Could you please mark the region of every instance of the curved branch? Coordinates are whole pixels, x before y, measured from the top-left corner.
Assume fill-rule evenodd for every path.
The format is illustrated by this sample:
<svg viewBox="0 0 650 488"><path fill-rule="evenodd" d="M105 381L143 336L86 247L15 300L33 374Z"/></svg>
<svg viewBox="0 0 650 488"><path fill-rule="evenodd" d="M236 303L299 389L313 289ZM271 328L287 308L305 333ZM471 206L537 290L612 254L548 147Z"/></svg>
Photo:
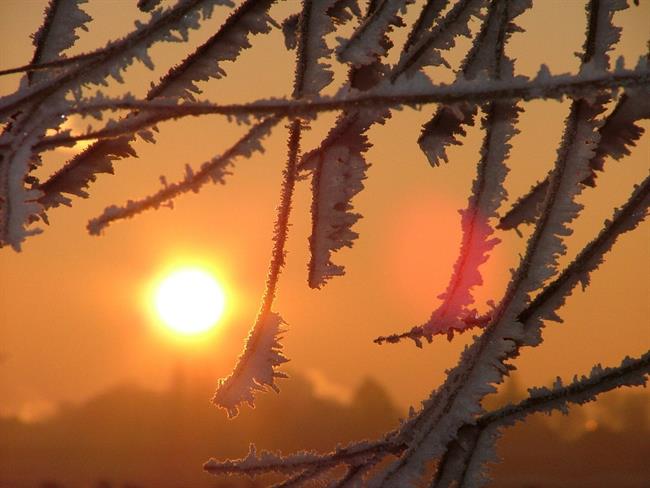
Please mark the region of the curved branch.
<svg viewBox="0 0 650 488"><path fill-rule="evenodd" d="M530 397L515 405L510 405L481 416L474 425L464 427L463 435L449 446L448 454L439 466L433 488L448 488L455 482L459 488L478 488L489 481L485 471L485 464L495 458L494 445L500 434L501 429L512 426L530 415L541 412L548 414L556 410L566 413L570 404L582 404L595 400L598 395L621 387L646 386L650 372L650 351L636 359L625 358L617 368L603 368L599 365L594 366L589 376L575 377L571 383L564 386L559 377L551 389L543 387L529 389Z"/></svg>

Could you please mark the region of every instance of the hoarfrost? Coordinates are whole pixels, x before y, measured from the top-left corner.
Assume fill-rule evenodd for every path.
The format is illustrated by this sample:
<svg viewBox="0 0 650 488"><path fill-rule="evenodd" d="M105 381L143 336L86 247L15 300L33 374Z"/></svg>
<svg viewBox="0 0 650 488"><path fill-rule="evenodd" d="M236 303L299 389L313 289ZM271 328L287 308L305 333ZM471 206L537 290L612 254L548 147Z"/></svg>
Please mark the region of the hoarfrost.
<svg viewBox="0 0 650 488"><path fill-rule="evenodd" d="M281 353L282 346L280 340L283 331L282 327L283 321L280 316L272 312L267 312L258 317L256 325L247 339L245 351L239 359L232 373L227 377L219 380L212 402L226 409L230 418L238 414L239 406L242 402L246 402L254 408L254 393L269 388L276 390L275 378L287 376L283 373L275 371L276 367L288 360Z"/></svg>

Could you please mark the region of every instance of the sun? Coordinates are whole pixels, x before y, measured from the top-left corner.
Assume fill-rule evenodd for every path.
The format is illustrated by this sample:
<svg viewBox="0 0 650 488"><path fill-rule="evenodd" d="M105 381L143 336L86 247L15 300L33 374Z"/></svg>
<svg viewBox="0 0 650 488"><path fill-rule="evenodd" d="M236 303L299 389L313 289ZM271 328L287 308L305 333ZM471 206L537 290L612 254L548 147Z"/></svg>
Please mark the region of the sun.
<svg viewBox="0 0 650 488"><path fill-rule="evenodd" d="M184 335L193 335L208 331L216 325L223 314L225 307L225 295L222 287L212 274L202 268L182 268L171 273L162 280L155 290L154 301L155 310L165 326L177 333Z"/></svg>

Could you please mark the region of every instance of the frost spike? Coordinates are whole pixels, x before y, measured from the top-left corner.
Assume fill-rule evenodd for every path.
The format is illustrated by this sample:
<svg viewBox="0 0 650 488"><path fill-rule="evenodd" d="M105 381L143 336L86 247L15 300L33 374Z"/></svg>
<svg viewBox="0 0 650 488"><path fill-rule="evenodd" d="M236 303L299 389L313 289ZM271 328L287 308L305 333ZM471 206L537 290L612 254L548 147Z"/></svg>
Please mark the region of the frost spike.
<svg viewBox="0 0 650 488"><path fill-rule="evenodd" d="M163 0L138 0L137 6L139 10L143 11L144 12L150 12L156 8L161 2Z"/></svg>
<svg viewBox="0 0 650 488"><path fill-rule="evenodd" d="M328 14L336 24L343 24L353 19L362 17L361 11L358 4L358 0L335 0L331 7L328 10Z"/></svg>

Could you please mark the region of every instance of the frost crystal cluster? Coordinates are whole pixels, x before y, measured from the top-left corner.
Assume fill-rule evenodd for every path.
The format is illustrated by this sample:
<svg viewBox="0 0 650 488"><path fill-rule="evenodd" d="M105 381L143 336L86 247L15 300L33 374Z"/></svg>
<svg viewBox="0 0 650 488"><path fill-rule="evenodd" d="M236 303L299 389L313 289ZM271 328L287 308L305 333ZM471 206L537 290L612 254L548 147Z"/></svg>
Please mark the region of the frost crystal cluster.
<svg viewBox="0 0 650 488"><path fill-rule="evenodd" d="M76 32L93 26L82 0L50 0L42 26L34 36L34 55L29 64L0 72L24 74L19 89L0 98L0 244L20 251L23 241L40 232L51 208L71 205L75 197L87 198L98 173L114 173L113 161L136 156L132 143L139 137L152 143L159 121L218 113L248 126L248 132L223 152L195 169L187 164L184 178L170 184L162 177L162 189L151 195L109 208L88 223L89 233L100 234L115 222L161 206L170 206L174 198L212 182L225 183L237 158L252 158L277 124L288 124L287 159L281 186L266 287L256 319L230 376L219 380L213 402L232 416L266 389L280 390L277 378L282 378L284 321L275 309L278 279L283 268L295 186L308 180L312 196L307 283L317 289L345 274L336 252L359 239L354 199L363 190L368 168L369 128L388 122L394 111L408 106L431 113L417 142L433 168L449 160L448 147L462 144L468 126L479 123L483 136L469 201L460 212L463 235L450 281L440 295L441 303L420 324L374 340L380 344L411 340L418 346L471 329L477 334L443 382L394 430L379 438L337 447L332 453L300 452L286 456L252 449L240 460L209 460L203 468L214 476L279 474L284 479L275 486L312 486L315 481L334 487L482 486L488 482L486 463L494 460L494 446L501 430L535 412L565 411L569 404L589 402L600 393L623 386L645 385L650 368L650 352L638 358L624 358L617 367L595 366L590 374L549 388L531 388L528 400L493 411L483 411L482 401L513 369L522 348L540 346L545 322L562 320L556 313L579 282L584 287L621 234L633 230L645 218L650 200L650 177L630 189L630 198L563 270L558 261L567 251L565 240L583 207L577 197L595 185L608 160L625 158L644 131L636 122L650 116L650 68L647 55L630 67L609 57L622 32L615 24L616 13L631 7L626 0L585 0L586 32L577 73L554 75L543 64L532 79L518 74L507 47L522 14L534 8L530 0L301 0L287 18L272 17L275 0L214 0L138 1L138 6L148 17L123 38L111 41L103 48L73 56L65 55L78 39ZM217 83L255 37L277 30L283 32L285 47L296 55L291 97L262 99L236 105L202 99L201 82ZM530 99L568 99L570 103L553 170L509 209L504 209L511 143L518 132L518 119ZM218 9L227 11L226 20L212 36L152 85L144 98L108 95L100 88L121 79L128 67L139 62L153 70L150 48L159 42L182 42ZM503 296L494 298L490 312L478 314L473 293L483 283L481 268L500 241L497 233L530 225L530 236ZM83 140L94 141L42 182L36 176L43 152ZM338 118L316 147L302 152L302 135L319 113L334 110ZM471 40L451 83L439 83L431 75L434 69L449 69L448 55L462 36ZM77 133L63 128L68 118L81 115L107 121L101 126ZM322 92L337 79L336 72L345 75L331 96ZM400 56L392 63L387 55L395 47ZM396 30L408 33L397 46Z"/></svg>

